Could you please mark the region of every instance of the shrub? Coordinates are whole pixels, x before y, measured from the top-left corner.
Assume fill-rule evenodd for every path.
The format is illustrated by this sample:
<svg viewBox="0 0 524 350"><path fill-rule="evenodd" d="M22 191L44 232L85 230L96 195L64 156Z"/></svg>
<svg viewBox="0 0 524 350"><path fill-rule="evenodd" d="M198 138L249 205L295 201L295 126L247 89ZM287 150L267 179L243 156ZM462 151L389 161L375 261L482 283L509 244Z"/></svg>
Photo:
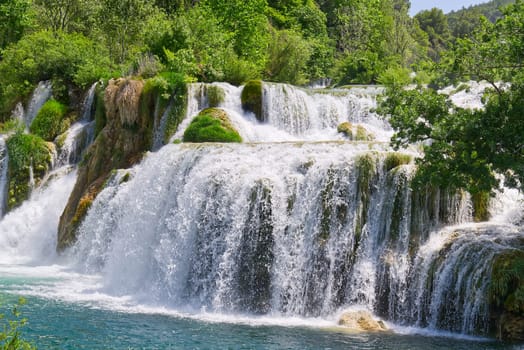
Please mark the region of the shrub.
<svg viewBox="0 0 524 350"><path fill-rule="evenodd" d="M67 109L67 107L54 99L51 99L45 103L31 124L30 127L31 132L47 141L52 141L60 134L66 131L68 124L64 119Z"/></svg>
<svg viewBox="0 0 524 350"><path fill-rule="evenodd" d="M30 193L29 181L30 179L30 167L34 168L33 169L35 181L39 181L46 173L51 162L51 154L48 144L39 136L17 132L6 141L9 155L9 189L8 208L11 209L19 205L23 200L27 199Z"/></svg>
<svg viewBox="0 0 524 350"><path fill-rule="evenodd" d="M21 338L19 329L26 325L27 321L24 317L23 319L19 310L26 302L24 298L20 298L17 304L11 309L11 317L7 318L4 314L0 314L0 349L13 350L23 349L24 350L32 350L37 348L34 345Z"/></svg>
<svg viewBox="0 0 524 350"><path fill-rule="evenodd" d="M242 139L238 133L231 124L227 115L223 110L212 108L204 109L197 117L196 116L186 130L183 137L183 142L242 142Z"/></svg>

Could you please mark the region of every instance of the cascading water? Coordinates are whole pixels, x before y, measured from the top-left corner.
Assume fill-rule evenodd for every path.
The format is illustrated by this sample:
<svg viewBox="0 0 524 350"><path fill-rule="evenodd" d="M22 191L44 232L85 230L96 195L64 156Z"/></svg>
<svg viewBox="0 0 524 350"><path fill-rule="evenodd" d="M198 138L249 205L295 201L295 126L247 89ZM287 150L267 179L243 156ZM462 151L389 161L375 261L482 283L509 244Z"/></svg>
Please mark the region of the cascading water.
<svg viewBox="0 0 524 350"><path fill-rule="evenodd" d="M50 99L52 95L52 85L51 81L41 81L35 89L30 99L24 116L26 128L29 128L32 122L46 101Z"/></svg>
<svg viewBox="0 0 524 350"><path fill-rule="evenodd" d="M30 198L19 207L8 213L0 222L0 248L2 252L0 256L0 263L11 264L35 263L42 264L53 262L56 257L56 230L59 218L67 201L76 179L76 173L71 168L65 167L50 173L40 187L34 190Z"/></svg>
<svg viewBox="0 0 524 350"><path fill-rule="evenodd" d="M68 129L65 135L60 135L56 143L59 144L59 151L56 164L57 167L61 167L70 164L75 164L79 162L84 151L94 140L95 128L96 122L93 120L95 91L98 83L94 83L90 88L87 93L82 104L82 118Z"/></svg>
<svg viewBox="0 0 524 350"><path fill-rule="evenodd" d="M412 152L402 155L393 152L385 142L391 133L389 126L372 112L379 89L325 90L303 89L281 84L263 84L265 122L256 121L255 116L242 110L240 99L242 89L223 83L212 83L225 93L217 105L226 111L244 139L245 144L187 144L162 146L162 112L155 113L154 153L148 153L142 163L131 169L116 172L92 204L79 230L78 242L65 253L86 281L93 277L98 283L78 293L90 301L104 294L127 303L201 313L264 315L274 318L319 317L332 323L347 307L365 308L396 324L472 334L485 334L489 323L488 296L491 263L497 256L518 247L522 239L522 216L512 210L492 209L498 221L483 225L471 224L471 204L466 194L431 188L418 192L413 191L410 184L414 169ZM0 221L0 246L9 253L1 257L8 264L20 261L53 261L57 220L74 183L73 173L50 180L34 193L31 199ZM211 104L206 84L189 84L187 115L173 139L180 138L193 117ZM342 121L361 125L374 134L377 142L349 142L335 130ZM522 204L520 195L510 196L513 206ZM63 145L76 138L74 125ZM513 224L499 224L511 216Z"/></svg>
<svg viewBox="0 0 524 350"><path fill-rule="evenodd" d="M7 148L4 138L0 136L0 220L6 212L7 206L8 177L8 167L9 159L8 155Z"/></svg>
<svg viewBox="0 0 524 350"><path fill-rule="evenodd" d="M409 185L412 169L408 164L387 170L386 159L392 155L378 147L371 153L367 144L329 143L306 144L282 143L231 146L219 145L170 145L149 156L144 163L134 169L135 174L129 182L106 188L95 202L80 230L79 241L71 253L86 272L103 274L107 290L118 295L132 294L144 301L180 307L190 304L195 308L226 312L269 313L275 315L328 317L346 305L362 305L381 312L386 300L385 317L408 319L408 291L411 275L412 241L420 239L409 232L414 223ZM463 221L468 217L456 217L452 223ZM427 213L426 217L434 217L436 213ZM468 206L464 198L460 205Z"/></svg>

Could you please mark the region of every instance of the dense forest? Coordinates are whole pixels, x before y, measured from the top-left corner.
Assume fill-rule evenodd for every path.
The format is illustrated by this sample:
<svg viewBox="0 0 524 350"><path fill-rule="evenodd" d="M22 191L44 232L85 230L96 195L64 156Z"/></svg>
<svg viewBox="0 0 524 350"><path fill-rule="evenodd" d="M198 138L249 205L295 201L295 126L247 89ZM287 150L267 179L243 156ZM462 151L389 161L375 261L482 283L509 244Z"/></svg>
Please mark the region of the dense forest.
<svg viewBox="0 0 524 350"><path fill-rule="evenodd" d="M327 80L334 86L377 83L395 87L412 83L436 88L471 79L489 81L494 89L496 99L487 99L487 111L493 106L498 113L507 103L513 116L503 116L511 133L515 130L514 111L522 109L522 98L512 90L521 91L524 4L520 0L513 6L510 1L496 0L445 15L437 8L420 12L413 17L409 15L410 2L405 0L340 0L334 1L314 0L205 0L197 1L95 0L3 0L0 4L0 77L0 121L8 121L16 104L25 99L40 81L51 80L57 104L49 107L55 115L63 116L74 103L75 91L84 91L94 82L122 76L149 78L158 76L166 88L193 81L225 81L238 85L253 79L302 85ZM409 97L403 95L416 93L391 89L389 103L384 103L382 113L392 115L392 124L397 130L397 146L425 139L440 140L435 133L453 128L455 136L447 132L439 150L437 141L426 150L429 173L435 174L435 166L447 163L432 180L467 188L474 192L485 192L497 184L491 171L508 172L508 180L516 187L524 170L511 159L523 158L520 137L504 139L512 145L501 146L497 138L504 134L485 124L482 129L494 131L483 140L483 145L463 145L458 157L456 140L479 139L478 134L466 135L456 132L465 126L455 125L441 115L449 108L445 99L429 88ZM425 128L412 128L415 121L431 106L438 119ZM45 139L52 140L65 126L55 122L53 131L39 132L37 124L32 131ZM515 83L508 89L499 88L501 81ZM474 116L453 119L470 121L480 118L475 111ZM425 102L418 106L407 99L423 98ZM454 168L441 157L458 160ZM396 108L407 103L417 110ZM488 155L499 158L479 160Z"/></svg>
<svg viewBox="0 0 524 350"><path fill-rule="evenodd" d="M1 119L6 120L15 103L29 93L38 81L52 79L56 98L67 99L68 88L85 88L95 81L109 77L131 75L147 77L162 71L178 72L187 81L226 81L237 84L256 78L277 82L304 84L328 77L336 85L352 84L385 83L399 75L405 77L413 70L420 82L429 82L431 65L440 60L441 53L452 46L457 38L467 37L481 26L479 13L485 13L492 22L501 14L496 8L509 1L497 1L446 15L437 9L421 12L413 18L409 16L409 0L339 0L335 1L291 0L258 0L240 1L210 0L195 1L97 0L2 0L0 4L0 74L2 81L0 88L0 103Z"/></svg>

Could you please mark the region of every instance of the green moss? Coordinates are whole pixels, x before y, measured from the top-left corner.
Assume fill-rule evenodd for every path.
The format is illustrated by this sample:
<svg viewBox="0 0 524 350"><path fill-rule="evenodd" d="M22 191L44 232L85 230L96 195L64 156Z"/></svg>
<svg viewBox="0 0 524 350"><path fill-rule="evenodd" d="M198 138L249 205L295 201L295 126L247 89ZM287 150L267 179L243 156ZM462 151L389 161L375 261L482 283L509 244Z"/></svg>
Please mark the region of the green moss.
<svg viewBox="0 0 524 350"><path fill-rule="evenodd" d="M35 182L38 183L43 177L47 171L51 162L51 153L48 144L41 138L35 135L27 134L20 132L11 136L7 141L7 147L9 154L9 186L8 209L16 208L23 201L29 197L31 188L29 187L30 175L30 168L33 168Z"/></svg>
<svg viewBox="0 0 524 350"><path fill-rule="evenodd" d="M262 96L263 94L262 81L258 80L253 80L248 82L247 82L242 91L241 97L242 107L245 111L253 112L259 121L264 121L262 108L263 102Z"/></svg>
<svg viewBox="0 0 524 350"><path fill-rule="evenodd" d="M371 141L375 140L375 136L374 135L367 131L367 129L360 125L357 125L356 129L356 133L355 140L358 141Z"/></svg>
<svg viewBox="0 0 524 350"><path fill-rule="evenodd" d="M502 254L496 257L493 264L490 287L489 291L491 301L495 307L513 313L522 315L524 312L524 251L520 250L514 250Z"/></svg>
<svg viewBox="0 0 524 350"><path fill-rule="evenodd" d="M106 111L104 101L104 95L105 91L101 83L96 87L95 96L95 112L94 116L95 120L95 138L106 125L107 121Z"/></svg>
<svg viewBox="0 0 524 350"><path fill-rule="evenodd" d="M471 195L473 207L473 217L476 222L488 221L490 217L489 212L490 192L479 192Z"/></svg>
<svg viewBox="0 0 524 350"><path fill-rule="evenodd" d="M48 141L52 141L60 134L67 130L68 124L64 118L68 107L53 99L49 99L43 106L31 124L30 127L31 132Z"/></svg>
<svg viewBox="0 0 524 350"><path fill-rule="evenodd" d="M337 128L337 132L344 134L349 140L353 140L353 126L351 123L347 122L342 122Z"/></svg>
<svg viewBox="0 0 524 350"><path fill-rule="evenodd" d="M206 87L207 91L207 95L210 108L211 107L217 107L222 103L224 102L225 98L225 94L224 90L220 87L215 85L210 85Z"/></svg>
<svg viewBox="0 0 524 350"><path fill-rule="evenodd" d="M409 164L412 160L412 158L410 155L401 153L399 152L393 152L387 154L384 164L386 171L389 171L401 165Z"/></svg>
<svg viewBox="0 0 524 350"><path fill-rule="evenodd" d="M204 110L196 117L193 120L186 130L183 137L183 142L242 142L241 137L231 124L226 113L222 110L214 108L209 108Z"/></svg>

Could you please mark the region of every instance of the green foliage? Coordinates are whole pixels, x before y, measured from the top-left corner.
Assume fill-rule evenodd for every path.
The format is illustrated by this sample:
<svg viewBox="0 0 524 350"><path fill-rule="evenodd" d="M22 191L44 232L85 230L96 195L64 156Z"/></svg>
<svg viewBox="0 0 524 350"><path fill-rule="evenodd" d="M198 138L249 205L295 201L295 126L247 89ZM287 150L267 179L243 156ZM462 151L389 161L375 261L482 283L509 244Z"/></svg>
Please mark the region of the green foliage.
<svg viewBox="0 0 524 350"><path fill-rule="evenodd" d="M54 99L51 99L45 103L31 124L30 129L32 133L39 136L47 141L52 141L60 134L66 131L69 126L64 117L67 111L67 107Z"/></svg>
<svg viewBox="0 0 524 350"><path fill-rule="evenodd" d="M443 50L447 49L451 38L451 33L449 28L447 19L442 10L435 8L434 9L419 12L415 17L421 29L427 34L430 45L428 49L428 56L432 59L436 61L440 60L440 55Z"/></svg>
<svg viewBox="0 0 524 350"><path fill-rule="evenodd" d="M370 51L356 51L345 56L346 57L338 62L335 68L335 79L338 85L359 84L368 84L375 83L379 74L384 68L383 62L381 62L377 53Z"/></svg>
<svg viewBox="0 0 524 350"><path fill-rule="evenodd" d="M42 178L47 171L51 160L50 150L46 142L41 138L35 135L25 134L22 132L17 132L6 141L9 154L9 189L8 208L11 209L19 205L23 200L27 199L30 193L29 183L30 179L30 168L32 167L36 181Z"/></svg>
<svg viewBox="0 0 524 350"><path fill-rule="evenodd" d="M202 7L207 7L216 17L220 26L227 32L231 34L230 39L235 52L239 57L262 67L266 59L265 48L267 47L269 39L268 32L268 21L265 15L267 8L267 4L266 0L206 0L201 1Z"/></svg>
<svg viewBox="0 0 524 350"><path fill-rule="evenodd" d="M28 0L2 0L0 3L0 51L11 43L17 42L22 36L24 32L31 23L31 17L29 11L31 2Z"/></svg>
<svg viewBox="0 0 524 350"><path fill-rule="evenodd" d="M384 115L390 115L389 121L396 131L392 143L397 147L406 146L412 143L423 143L424 157L417 160L419 167L416 179L419 183L427 183L452 188L464 188L470 191L474 196L489 192L499 184L494 173L505 174L506 185L524 189L524 141L522 137L524 133L524 69L522 65L524 48L524 2L518 1L503 11L507 16L493 24L484 21L482 27L473 39L459 39L454 50L447 55L439 67L446 67L448 74L467 79L471 77L483 78L492 83L493 89L485 94L485 110L466 110L454 107L446 97L430 89L420 89L408 91L389 88L386 99L382 101L380 111ZM484 205L485 200L480 200L477 212L479 220L486 217ZM509 87L502 89L494 83L501 80L511 82Z"/></svg>
<svg viewBox="0 0 524 350"><path fill-rule="evenodd" d="M493 263L490 287L490 299L495 306L518 314L524 313L524 251L520 250L515 250L500 254L496 258Z"/></svg>
<svg viewBox="0 0 524 350"><path fill-rule="evenodd" d="M302 84L306 82L306 77L305 73L311 54L311 48L307 41L298 33L288 30L272 32L273 38L270 42L269 49L269 57L266 68L266 73L269 80L277 82L288 82L294 84Z"/></svg>
<svg viewBox="0 0 524 350"><path fill-rule="evenodd" d="M243 89L241 94L241 98L242 108L247 111L253 112L259 121L263 121L262 100L262 96L263 90L262 85L262 81L258 80L254 80L247 82Z"/></svg>
<svg viewBox="0 0 524 350"><path fill-rule="evenodd" d="M377 79L377 83L391 87L399 88L403 87L407 85L411 82L410 71L409 69L400 67L391 67L380 73Z"/></svg>
<svg viewBox="0 0 524 350"><path fill-rule="evenodd" d="M15 118L7 120L5 123L0 123L0 134L6 134L12 132L23 132L25 129L25 123L18 119Z"/></svg>
<svg viewBox="0 0 524 350"><path fill-rule="evenodd" d="M0 329L0 350L31 350L36 348L33 344L25 340L21 337L20 330L22 328L27 324L27 319L21 317L20 309L26 302L24 298L20 298L17 304L13 307L9 316L0 313L0 323L2 326Z"/></svg>
<svg viewBox="0 0 524 350"><path fill-rule="evenodd" d="M211 108L203 110L198 116L196 116L186 130L183 137L183 142L242 142L242 139L238 133L231 124L225 112L218 109Z"/></svg>
<svg viewBox="0 0 524 350"><path fill-rule="evenodd" d="M384 166L387 172L398 167L399 166L411 163L412 159L413 159L411 155L406 154L398 152L390 152L392 153L388 153L384 162Z"/></svg>
<svg viewBox="0 0 524 350"><path fill-rule="evenodd" d="M75 83L81 86L87 86L99 79L98 74L102 72L108 60L104 53L104 48L80 34L53 33L45 31L33 33L24 37L15 45L11 45L3 51L3 59L0 63L0 76L2 76L2 84L0 88L0 115L9 113L15 101L28 94L36 83L43 80L53 80L53 88L55 92L63 90L65 85ZM81 76L76 74L82 72Z"/></svg>

